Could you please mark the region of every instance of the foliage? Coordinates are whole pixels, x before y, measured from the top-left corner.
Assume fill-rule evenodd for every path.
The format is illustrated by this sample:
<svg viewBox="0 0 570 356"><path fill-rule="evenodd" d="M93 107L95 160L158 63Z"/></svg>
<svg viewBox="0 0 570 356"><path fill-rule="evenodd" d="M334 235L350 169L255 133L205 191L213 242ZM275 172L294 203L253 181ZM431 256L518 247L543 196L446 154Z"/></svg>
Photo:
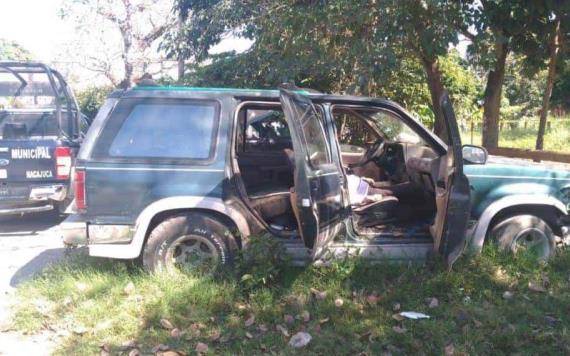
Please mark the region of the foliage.
<svg viewBox="0 0 570 356"><path fill-rule="evenodd" d="M0 60L32 60L32 54L26 49L17 43L12 41L8 41L0 38Z"/></svg>
<svg viewBox="0 0 570 356"><path fill-rule="evenodd" d="M81 112L87 116L88 118L93 119L97 113L99 109L104 102L108 95L113 89L112 87L108 86L101 87L93 86L82 90L76 93L76 98L78 102Z"/></svg>
<svg viewBox="0 0 570 356"><path fill-rule="evenodd" d="M240 251L237 261L237 268L240 280L240 284L245 291L252 291L253 289L265 286L270 286L279 277L287 263L285 257L285 250L282 244L277 240L267 236L253 236L248 241L248 247Z"/></svg>
<svg viewBox="0 0 570 356"><path fill-rule="evenodd" d="M113 354L129 352L129 339L144 355L161 343L172 349L192 354L199 342L208 344L210 354L292 354L297 351L286 346L290 336L301 329L314 337L307 347L298 351L308 354L441 354L453 352L459 354L568 354L567 332L570 322L567 313L570 297L568 277L570 254L563 253L546 266L525 258L514 259L489 246L480 257L459 260L451 273L435 261L413 264L370 264L342 261L327 267L287 268L270 288L261 286L252 293L244 295L237 281L206 278L199 279L187 274L148 274L128 268L123 263L86 257L59 264L17 287L14 326L19 330L34 332L51 330L63 337L57 339L60 354L100 354L102 345ZM420 311L431 316L429 320L397 320L392 316L400 311ZM529 283L543 287L545 292L530 290ZM504 298L505 291L511 292L512 297Z"/></svg>
<svg viewBox="0 0 570 356"><path fill-rule="evenodd" d="M566 60L566 62L562 62L562 69L559 73L559 75L555 83L551 100L554 105L563 108L567 111L570 111L570 60Z"/></svg>

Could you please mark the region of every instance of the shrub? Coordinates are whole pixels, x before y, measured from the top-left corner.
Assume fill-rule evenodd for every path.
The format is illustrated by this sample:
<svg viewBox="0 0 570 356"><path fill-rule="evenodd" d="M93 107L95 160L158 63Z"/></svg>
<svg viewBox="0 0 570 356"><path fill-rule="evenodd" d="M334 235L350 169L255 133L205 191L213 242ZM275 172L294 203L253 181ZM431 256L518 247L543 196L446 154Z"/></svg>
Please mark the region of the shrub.
<svg viewBox="0 0 570 356"><path fill-rule="evenodd" d="M109 94L113 89L111 86L92 86L76 93L76 95L81 112L89 118L93 119L97 113L100 107L103 103Z"/></svg>

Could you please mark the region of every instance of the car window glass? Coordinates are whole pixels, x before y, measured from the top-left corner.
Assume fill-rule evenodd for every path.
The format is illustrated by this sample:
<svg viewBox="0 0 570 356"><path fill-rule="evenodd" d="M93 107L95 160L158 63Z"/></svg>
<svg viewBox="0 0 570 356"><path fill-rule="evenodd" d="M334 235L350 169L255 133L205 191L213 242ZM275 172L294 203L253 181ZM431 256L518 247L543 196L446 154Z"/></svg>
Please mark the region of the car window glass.
<svg viewBox="0 0 570 356"><path fill-rule="evenodd" d="M391 112L383 110L372 112L368 114L372 120L369 122L376 127L381 132L383 137L389 141L413 144L426 144L419 135L403 122L401 118Z"/></svg>
<svg viewBox="0 0 570 356"><path fill-rule="evenodd" d="M215 123L215 106L210 104L139 104L134 107L124 121L109 147L108 154L112 157L168 158L193 159L207 159L210 155L212 144L212 134Z"/></svg>
<svg viewBox="0 0 570 356"><path fill-rule="evenodd" d="M333 115L338 139L342 152L353 153L363 153L368 145L373 142L378 138L372 129L366 123L363 118L359 118L355 112L351 110L337 110L333 110Z"/></svg>
<svg viewBox="0 0 570 356"><path fill-rule="evenodd" d="M252 109L247 110L247 123L245 131L245 151L277 151L292 147L291 135L282 110Z"/></svg>
<svg viewBox="0 0 570 356"><path fill-rule="evenodd" d="M315 110L315 108L311 105L304 103L296 102L297 106L302 112L298 113L299 118L302 130L302 134L306 147L310 164L314 167L318 167L331 162L330 154L329 154L327 142L321 116L321 112Z"/></svg>

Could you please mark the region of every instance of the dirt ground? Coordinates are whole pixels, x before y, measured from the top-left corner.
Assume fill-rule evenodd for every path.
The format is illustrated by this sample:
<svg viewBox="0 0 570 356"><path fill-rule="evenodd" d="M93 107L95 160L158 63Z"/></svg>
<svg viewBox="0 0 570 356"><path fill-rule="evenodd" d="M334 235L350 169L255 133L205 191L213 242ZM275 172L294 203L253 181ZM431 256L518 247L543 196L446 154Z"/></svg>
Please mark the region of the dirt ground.
<svg viewBox="0 0 570 356"><path fill-rule="evenodd" d="M52 349L54 335L47 332L42 334L31 336L22 335L9 329L9 308L14 290L17 285L39 272L51 263L64 258L64 248L57 232L57 227L62 218L49 214L4 217L0 217L0 323L2 327L0 331L0 355L48 355Z"/></svg>

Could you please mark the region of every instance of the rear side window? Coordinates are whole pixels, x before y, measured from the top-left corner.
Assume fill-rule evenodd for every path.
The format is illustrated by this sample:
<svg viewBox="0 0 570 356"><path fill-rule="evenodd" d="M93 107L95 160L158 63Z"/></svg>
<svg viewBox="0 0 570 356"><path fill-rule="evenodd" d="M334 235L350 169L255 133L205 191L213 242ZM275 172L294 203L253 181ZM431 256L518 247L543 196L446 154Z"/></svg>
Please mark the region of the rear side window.
<svg viewBox="0 0 570 356"><path fill-rule="evenodd" d="M96 157L135 159L166 159L189 160L209 160L213 155L216 130L218 123L218 108L216 102L200 101L163 100L143 101L138 100L127 107L121 102L112 115L108 125L103 131L100 141L94 153Z"/></svg>

